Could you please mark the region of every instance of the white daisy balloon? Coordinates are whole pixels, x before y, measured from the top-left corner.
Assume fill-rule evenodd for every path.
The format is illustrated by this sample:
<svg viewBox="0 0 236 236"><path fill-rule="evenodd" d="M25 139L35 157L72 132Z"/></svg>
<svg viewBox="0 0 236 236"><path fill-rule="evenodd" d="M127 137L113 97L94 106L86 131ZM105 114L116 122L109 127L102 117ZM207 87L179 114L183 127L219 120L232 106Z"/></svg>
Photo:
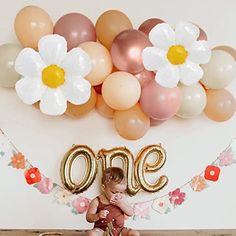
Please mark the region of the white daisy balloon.
<svg viewBox="0 0 236 236"><path fill-rule="evenodd" d="M38 52L30 48L24 48L17 57L15 63L15 70L23 77L15 84L16 92L25 104L33 104L38 101L40 101L40 110L47 115L61 115L66 111L67 105L67 100L73 104L78 105L85 103L89 100L91 92L91 85L88 80L83 78L90 72L92 65L90 58L81 48L75 48L67 52L67 43L64 37L55 34L45 36L40 39L38 45Z"/></svg>
<svg viewBox="0 0 236 236"><path fill-rule="evenodd" d="M198 27L191 23L187 22L179 22L174 30L166 23L159 24L153 28L149 34L149 39L154 46L145 48L142 53L143 64L146 69L150 71L157 71L155 79L157 83L164 87L171 88L176 87L179 81L188 86L196 83L203 77L203 71L199 64L206 64L210 59L211 55L211 51L208 46L208 42L204 40L197 41L200 31Z"/></svg>

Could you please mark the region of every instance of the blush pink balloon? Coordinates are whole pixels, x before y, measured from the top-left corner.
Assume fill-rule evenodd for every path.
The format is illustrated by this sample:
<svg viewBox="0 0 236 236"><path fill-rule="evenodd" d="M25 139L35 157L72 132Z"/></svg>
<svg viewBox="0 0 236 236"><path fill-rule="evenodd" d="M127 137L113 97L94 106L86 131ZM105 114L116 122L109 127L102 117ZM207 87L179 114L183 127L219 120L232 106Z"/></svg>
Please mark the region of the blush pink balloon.
<svg viewBox="0 0 236 236"><path fill-rule="evenodd" d="M170 118L175 115L179 108L181 104L181 93L178 87L172 88L167 88L163 87L158 84L157 84L155 80L151 80L146 83L143 85L140 100L140 104L143 111L151 118L157 120L166 120Z"/></svg>
<svg viewBox="0 0 236 236"><path fill-rule="evenodd" d="M66 39L68 46L68 50L78 46L80 44L84 42L91 41L96 41L96 37L95 28L93 24L90 20L90 19L83 15L79 13L70 13L61 17L56 23L54 29L54 34L58 34L62 36Z"/></svg>
<svg viewBox="0 0 236 236"><path fill-rule="evenodd" d="M151 72L153 71L147 71L145 68L144 70L137 74L135 74L135 76L138 80L141 86L143 86L143 84L150 80L154 79L155 77L155 73Z"/></svg>
<svg viewBox="0 0 236 236"><path fill-rule="evenodd" d="M150 118L150 126L158 126L165 122L167 120L158 120Z"/></svg>
<svg viewBox="0 0 236 236"><path fill-rule="evenodd" d="M164 21L160 19L156 18L151 18L145 21L139 26L138 30L139 30L146 34L147 35L149 35L149 33L157 24L164 23Z"/></svg>
<svg viewBox="0 0 236 236"><path fill-rule="evenodd" d="M111 54L113 62L116 68L122 71L125 71L134 74L138 73L144 70L144 66L142 62L142 52L145 47L151 46L151 44L147 36L142 32L138 30L136 30L130 29L132 30L127 30L123 31L115 37L111 47Z"/></svg>

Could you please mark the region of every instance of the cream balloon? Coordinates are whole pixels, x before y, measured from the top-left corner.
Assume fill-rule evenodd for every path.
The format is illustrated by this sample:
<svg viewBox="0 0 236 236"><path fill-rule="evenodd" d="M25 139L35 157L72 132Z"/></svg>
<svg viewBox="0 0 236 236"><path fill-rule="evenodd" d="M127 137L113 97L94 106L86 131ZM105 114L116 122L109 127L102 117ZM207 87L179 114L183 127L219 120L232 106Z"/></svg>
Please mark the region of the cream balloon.
<svg viewBox="0 0 236 236"><path fill-rule="evenodd" d="M230 83L236 76L236 63L233 57L228 53L224 51L220 50L213 50L212 52L212 56L208 64L202 65L203 71L204 71L204 75L201 81L207 88L214 89L221 89L225 87L230 84Z"/></svg>
<svg viewBox="0 0 236 236"><path fill-rule="evenodd" d="M131 74L127 72L116 72L111 74L105 79L105 80L102 86L102 95L106 103L112 108L116 110L126 110L130 108L135 105L138 101L140 97L141 91L141 87L139 82L137 78Z"/></svg>
<svg viewBox="0 0 236 236"><path fill-rule="evenodd" d="M20 79L20 75L14 70L15 60L17 56L22 49L22 47L18 45L14 44L7 43L0 46L0 86L5 87L14 87L16 82Z"/></svg>
<svg viewBox="0 0 236 236"><path fill-rule="evenodd" d="M111 56L109 52L102 44L95 42L86 42L79 45L89 56L92 62L92 69L90 73L86 76L86 79L90 81L90 82L93 86L101 84L105 79L112 71L113 67Z"/></svg>
<svg viewBox="0 0 236 236"><path fill-rule="evenodd" d="M181 92L182 98L181 106L176 114L178 116L182 118L192 118L197 116L202 113L206 105L207 99L205 91L202 86L198 83L191 86L179 85L179 88Z"/></svg>

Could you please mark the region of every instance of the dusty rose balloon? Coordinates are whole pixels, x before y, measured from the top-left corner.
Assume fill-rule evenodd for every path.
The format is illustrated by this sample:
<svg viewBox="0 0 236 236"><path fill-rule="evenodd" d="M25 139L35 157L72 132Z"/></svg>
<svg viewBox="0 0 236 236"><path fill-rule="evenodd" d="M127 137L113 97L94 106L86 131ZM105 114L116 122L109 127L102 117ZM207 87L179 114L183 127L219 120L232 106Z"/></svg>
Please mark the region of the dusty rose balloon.
<svg viewBox="0 0 236 236"><path fill-rule="evenodd" d="M130 108L135 105L138 101L140 97L141 91L141 87L136 77L129 73L125 72L114 72L107 77L103 83L102 90L102 95L106 103L112 108L116 110L126 110Z"/></svg>
<svg viewBox="0 0 236 236"><path fill-rule="evenodd" d="M155 80L151 80L146 83L143 85L140 100L140 104L142 109L150 118L160 120L166 120L170 118L175 115L179 108L181 104L181 95L180 91L178 87L172 88L165 88L156 83Z"/></svg>
<svg viewBox="0 0 236 236"><path fill-rule="evenodd" d="M116 36L121 32L128 29L133 29L132 24L128 17L123 13L121 11L115 10L109 10L100 15L97 21L95 26L96 32L98 39L106 48L110 50L113 41Z"/></svg>
<svg viewBox="0 0 236 236"><path fill-rule="evenodd" d="M114 118L114 124L116 129L120 136L121 136L126 139L131 140L136 140L144 136L150 127L150 120L148 116L143 112L139 104L136 104L135 106L127 110L123 111L115 111Z"/></svg>
<svg viewBox="0 0 236 236"><path fill-rule="evenodd" d="M141 86L143 86L144 83L155 78L155 74L151 71L147 71L145 68L144 70L137 74L135 74L135 76L138 80Z"/></svg>
<svg viewBox="0 0 236 236"><path fill-rule="evenodd" d="M100 85L93 86L93 87L95 90L97 94L101 94L102 92L102 84L98 84Z"/></svg>
<svg viewBox="0 0 236 236"><path fill-rule="evenodd" d="M101 84L108 75L112 72L113 66L111 56L109 52L102 44L95 42L86 42L79 45L79 47L83 49L89 56L92 62L92 69L88 75L87 74L86 78L93 86Z"/></svg>
<svg viewBox="0 0 236 236"><path fill-rule="evenodd" d="M199 36L198 36L197 40L207 40L208 39L207 36L206 32L200 27L199 27L200 26L196 24L192 22L192 23L198 27L199 28L200 32Z"/></svg>
<svg viewBox="0 0 236 236"><path fill-rule="evenodd" d="M36 49L37 49L39 39L44 36L53 33L53 24L51 19L49 15L42 9L36 6L28 6L20 10L16 16L14 26L17 37L21 43L24 47L30 47Z"/></svg>
<svg viewBox="0 0 236 236"><path fill-rule="evenodd" d="M144 70L144 66L142 60L142 52L145 47L151 46L151 44L147 36L142 32L138 30L126 30L117 35L112 44L111 50L111 54L113 62L114 65L120 70L129 72L133 74L136 74Z"/></svg>
<svg viewBox="0 0 236 236"><path fill-rule="evenodd" d="M231 118L234 114L236 109L236 104L235 99L232 94L228 91L224 89L220 89L222 90L208 90L207 93L207 103L204 111L207 116L211 119L218 122L222 122L227 120Z"/></svg>
<svg viewBox="0 0 236 236"><path fill-rule="evenodd" d="M72 104L69 102L67 104L67 109L65 113L67 115L74 118L77 118L88 113L95 107L97 99L97 95L94 89L95 88L91 88L91 95L88 101L84 104L80 105L76 105Z"/></svg>
<svg viewBox="0 0 236 236"><path fill-rule="evenodd" d="M79 13L70 13L61 17L56 23L54 29L54 34L58 34L66 38L68 49L69 50L77 46L80 44L84 42L91 41L96 41L96 37L95 28L93 24L89 18Z"/></svg>
<svg viewBox="0 0 236 236"><path fill-rule="evenodd" d="M97 97L96 108L99 113L100 114L104 117L109 118L113 118L114 113L115 111L105 103L104 99L103 99L102 95L97 94L99 95Z"/></svg>
<svg viewBox="0 0 236 236"><path fill-rule="evenodd" d="M156 18L151 18L145 21L139 26L138 30L139 30L146 34L147 35L149 35L149 33L152 29L153 28L157 25L161 23L164 23L164 21L160 19Z"/></svg>

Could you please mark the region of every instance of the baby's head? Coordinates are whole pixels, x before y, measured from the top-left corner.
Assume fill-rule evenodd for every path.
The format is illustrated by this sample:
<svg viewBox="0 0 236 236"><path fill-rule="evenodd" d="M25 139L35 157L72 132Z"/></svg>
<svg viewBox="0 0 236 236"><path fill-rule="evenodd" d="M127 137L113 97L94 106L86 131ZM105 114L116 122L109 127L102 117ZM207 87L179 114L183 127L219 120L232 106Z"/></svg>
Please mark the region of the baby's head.
<svg viewBox="0 0 236 236"><path fill-rule="evenodd" d="M102 185L103 191L106 196L108 199L109 200L112 198L122 198L123 195L127 187L126 180L124 172L121 168L115 167L109 167L103 172L102 181Z"/></svg>

